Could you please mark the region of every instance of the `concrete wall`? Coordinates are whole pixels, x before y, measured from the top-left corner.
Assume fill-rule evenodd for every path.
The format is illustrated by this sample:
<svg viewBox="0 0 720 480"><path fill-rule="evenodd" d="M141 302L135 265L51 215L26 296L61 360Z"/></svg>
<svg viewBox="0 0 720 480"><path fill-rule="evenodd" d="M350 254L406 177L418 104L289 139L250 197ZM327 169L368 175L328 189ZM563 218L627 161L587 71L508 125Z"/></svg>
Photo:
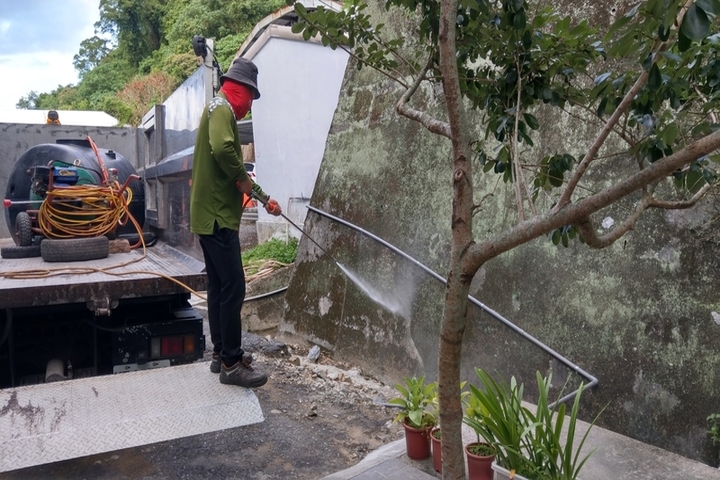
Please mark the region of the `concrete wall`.
<svg viewBox="0 0 720 480"><path fill-rule="evenodd" d="M696 209L676 212L650 212L629 235L615 245L602 251L590 251L580 243L557 247L544 237L488 262L476 275L471 294L600 380L599 386L583 398L582 417L590 421L605 407L597 423L613 431L712 464L718 456L707 435L706 416L718 411L720 352L720 296L720 241L709 219L717 215L720 205L711 201ZM322 250L304 236L286 299L287 307L280 329L298 334L334 352L335 357L359 364L365 372L391 383L411 374L437 375L438 336L445 287L406 260L362 234L313 212L305 221L307 233L322 246ZM449 257L451 182L450 143L395 114L393 107L402 92L368 68L357 72L351 64L347 69L313 196L312 206L350 222L386 240L444 276ZM465 337L462 369L464 378L475 382L474 366L516 376L530 388L536 370L553 372L556 388L569 378L571 388L579 379L542 350L472 306L473 319ZM496 186L496 176L482 174L476 164L476 199L494 194L475 218L474 229L477 239L510 226L516 217L512 193ZM557 126L537 143L540 151L552 151L562 138L572 138L579 151L593 134L564 119L544 114L543 120ZM414 101L417 108L437 109L442 92L423 90ZM586 12L592 18L608 17L609 9L624 10L601 2ZM619 212L611 210L606 215L617 220ZM342 272L335 260L359 281Z"/></svg>
<svg viewBox="0 0 720 480"><path fill-rule="evenodd" d="M115 150L121 154L137 168L139 165L138 140L135 128L49 125L25 124L0 124L0 195L5 196L7 182L16 161L30 148L36 145L47 143L54 143L58 139L84 139L89 135L98 147ZM0 224L0 238L10 238L10 233L4 219Z"/></svg>
<svg viewBox="0 0 720 480"><path fill-rule="evenodd" d="M262 97L253 102L252 110L257 182L280 203L285 214L297 224L303 223L323 154L326 139L337 103L339 91L349 55L340 49L332 50L314 42L306 42L298 35L292 34L288 26L270 25L247 52L241 52L243 56L252 60L258 67L258 84ZM262 208L258 210L258 242L266 242L276 231L285 232L289 229L283 219L269 215ZM288 233L298 238L300 233L291 228Z"/></svg>

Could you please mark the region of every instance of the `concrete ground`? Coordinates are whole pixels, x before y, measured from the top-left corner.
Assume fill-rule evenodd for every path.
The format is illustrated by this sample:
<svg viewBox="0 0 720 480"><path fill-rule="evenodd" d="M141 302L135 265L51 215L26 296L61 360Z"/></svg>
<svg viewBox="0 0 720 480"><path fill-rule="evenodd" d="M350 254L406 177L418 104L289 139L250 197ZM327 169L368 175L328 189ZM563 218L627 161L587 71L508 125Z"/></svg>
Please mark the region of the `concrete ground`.
<svg viewBox="0 0 720 480"><path fill-rule="evenodd" d="M645 444L598 427L593 427L583 449L583 453L595 450L580 473L582 480L701 480L720 479L720 470L656 447ZM386 445L370 454L355 466L322 478L324 480L428 480L442 477L432 469L432 459L417 461L409 459L406 454L404 438ZM463 431L464 444L472 442L476 435L465 425ZM587 429L588 424L581 422L578 430L582 436Z"/></svg>

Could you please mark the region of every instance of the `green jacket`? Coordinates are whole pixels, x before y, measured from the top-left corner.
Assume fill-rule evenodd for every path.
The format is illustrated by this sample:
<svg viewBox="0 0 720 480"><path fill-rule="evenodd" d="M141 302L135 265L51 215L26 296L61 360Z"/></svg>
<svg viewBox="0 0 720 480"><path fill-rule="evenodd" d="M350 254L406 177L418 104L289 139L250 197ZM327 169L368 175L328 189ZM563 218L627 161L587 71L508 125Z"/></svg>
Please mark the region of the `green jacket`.
<svg viewBox="0 0 720 480"><path fill-rule="evenodd" d="M224 94L220 92L204 109L199 126L194 150L190 202L190 229L193 234L208 235L213 233L214 222L220 227L238 231L243 208L243 194L236 188L236 181L243 181L249 178L244 166L235 116ZM253 183L253 189L260 198L267 200L268 195L263 192L259 185Z"/></svg>

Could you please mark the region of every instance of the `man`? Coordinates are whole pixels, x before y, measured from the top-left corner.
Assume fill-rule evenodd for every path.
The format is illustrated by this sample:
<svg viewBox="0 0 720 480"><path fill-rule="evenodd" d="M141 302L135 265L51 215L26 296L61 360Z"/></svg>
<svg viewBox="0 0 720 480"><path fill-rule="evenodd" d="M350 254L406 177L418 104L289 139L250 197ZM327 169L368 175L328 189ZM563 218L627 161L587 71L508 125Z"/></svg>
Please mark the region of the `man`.
<svg viewBox="0 0 720 480"><path fill-rule="evenodd" d="M245 117L253 101L261 96L257 86L257 66L247 59L237 58L227 72L220 77L221 89L204 110L200 121L194 150L190 204L191 232L198 234L204 257L208 279L207 297L209 323L214 352L210 368L213 373L220 373L219 382L251 388L260 387L267 382L267 376L251 367L252 357L241 348L241 332L240 312L246 290L238 235L243 206L243 193L256 196L264 205L267 213L280 216L280 206L249 178L244 167L236 121Z"/></svg>

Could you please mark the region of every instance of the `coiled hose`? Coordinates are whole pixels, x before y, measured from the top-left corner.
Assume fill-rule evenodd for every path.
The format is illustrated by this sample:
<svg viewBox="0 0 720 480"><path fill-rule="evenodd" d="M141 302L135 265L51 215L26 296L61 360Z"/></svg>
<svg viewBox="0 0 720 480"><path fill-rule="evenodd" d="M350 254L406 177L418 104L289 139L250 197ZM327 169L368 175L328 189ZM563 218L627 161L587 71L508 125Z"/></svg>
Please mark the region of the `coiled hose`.
<svg viewBox="0 0 720 480"><path fill-rule="evenodd" d="M129 220L134 223L140 235L142 235L141 229L129 211L129 204L132 199L132 190L120 185L115 181L107 186L87 185L76 185L50 190L41 205L38 214L38 224L45 237L60 239L66 238L93 237L109 235L120 225L125 225Z"/></svg>

